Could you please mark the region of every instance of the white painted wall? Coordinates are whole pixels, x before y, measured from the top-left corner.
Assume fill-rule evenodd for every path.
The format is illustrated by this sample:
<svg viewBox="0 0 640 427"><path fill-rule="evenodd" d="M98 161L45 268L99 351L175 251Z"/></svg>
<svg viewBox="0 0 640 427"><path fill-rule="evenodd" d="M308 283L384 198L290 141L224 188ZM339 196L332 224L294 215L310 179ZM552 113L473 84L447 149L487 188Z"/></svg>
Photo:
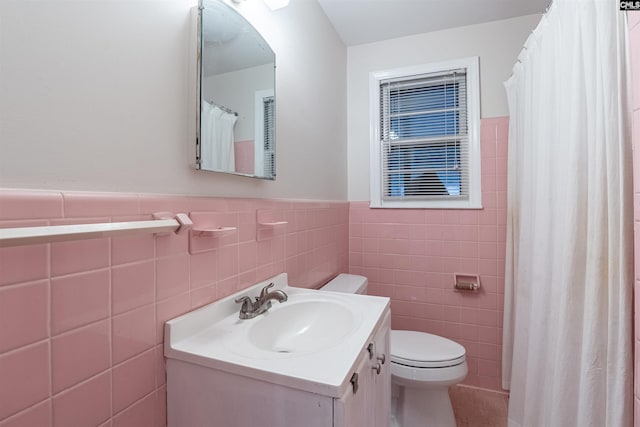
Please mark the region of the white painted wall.
<svg viewBox="0 0 640 427"><path fill-rule="evenodd" d="M298 198L345 200L347 192L346 103L346 50L316 1L292 1L289 7L272 12L259 0L246 1L237 7L264 35L277 54L277 124L278 176L275 182L194 170L194 94L191 46L193 41L190 15L198 0L0 0L0 187L139 192L255 197Z"/></svg>
<svg viewBox="0 0 640 427"><path fill-rule="evenodd" d="M348 51L348 149L349 201L369 201L369 148L370 144L369 103L369 76L370 72L473 56L480 56L481 110L481 117L495 117L508 115L506 96L502 83L510 76L511 70L526 39L539 21L541 15L529 15L521 17L423 34L350 47Z"/></svg>

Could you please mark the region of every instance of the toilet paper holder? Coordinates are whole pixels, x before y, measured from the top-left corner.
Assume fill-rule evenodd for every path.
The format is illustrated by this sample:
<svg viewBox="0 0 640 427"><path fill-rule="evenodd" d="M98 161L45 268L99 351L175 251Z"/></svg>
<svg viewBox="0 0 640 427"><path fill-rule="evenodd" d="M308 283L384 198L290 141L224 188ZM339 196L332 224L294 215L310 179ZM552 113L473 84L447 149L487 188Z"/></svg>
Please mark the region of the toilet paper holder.
<svg viewBox="0 0 640 427"><path fill-rule="evenodd" d="M454 273L454 289L458 290L467 291L476 291L480 289L480 279L479 275L475 275L460 273Z"/></svg>

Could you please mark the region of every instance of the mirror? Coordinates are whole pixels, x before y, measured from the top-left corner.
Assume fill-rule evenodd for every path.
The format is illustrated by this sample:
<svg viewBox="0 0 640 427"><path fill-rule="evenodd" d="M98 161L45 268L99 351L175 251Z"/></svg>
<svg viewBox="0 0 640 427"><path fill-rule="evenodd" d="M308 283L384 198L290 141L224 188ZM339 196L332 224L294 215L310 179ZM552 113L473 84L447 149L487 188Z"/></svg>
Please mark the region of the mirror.
<svg viewBox="0 0 640 427"><path fill-rule="evenodd" d="M199 93L197 111L196 165L197 169L222 172L273 180L275 176L275 54L259 33L237 11L220 0L200 0L198 53Z"/></svg>

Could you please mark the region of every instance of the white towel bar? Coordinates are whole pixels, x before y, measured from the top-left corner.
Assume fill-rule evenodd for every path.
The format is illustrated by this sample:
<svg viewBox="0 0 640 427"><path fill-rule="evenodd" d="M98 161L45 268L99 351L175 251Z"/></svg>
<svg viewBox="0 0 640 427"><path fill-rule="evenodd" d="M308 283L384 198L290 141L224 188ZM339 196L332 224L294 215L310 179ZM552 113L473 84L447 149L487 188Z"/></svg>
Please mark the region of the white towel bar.
<svg viewBox="0 0 640 427"><path fill-rule="evenodd" d="M111 237L174 232L181 233L191 227L192 223L186 214L175 214L162 213L154 215L155 220L106 223L81 224L48 226L8 228L0 229L0 247L5 247L58 242L76 240Z"/></svg>

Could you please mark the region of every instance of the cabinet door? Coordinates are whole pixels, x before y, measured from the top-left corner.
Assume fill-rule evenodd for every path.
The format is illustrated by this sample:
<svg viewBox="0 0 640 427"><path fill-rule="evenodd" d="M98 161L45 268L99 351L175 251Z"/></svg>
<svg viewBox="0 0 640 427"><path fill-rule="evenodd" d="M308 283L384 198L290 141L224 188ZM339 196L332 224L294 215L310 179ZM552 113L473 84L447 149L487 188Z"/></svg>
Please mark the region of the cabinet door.
<svg viewBox="0 0 640 427"><path fill-rule="evenodd" d="M391 422L391 383L389 346L390 340L390 316L387 311L380 326L376 331L373 337L370 356L371 356L370 370L372 395L370 397L369 408L367 409L368 419L367 425L371 427L389 427Z"/></svg>
<svg viewBox="0 0 640 427"><path fill-rule="evenodd" d="M389 349L390 327L390 315L388 310L382 320L365 347L357 364L353 374L357 376L357 389L351 387L341 398L334 401L334 427L389 427L391 420L391 386Z"/></svg>
<svg viewBox="0 0 640 427"><path fill-rule="evenodd" d="M371 401L373 394L372 385L373 377L370 373L371 369L368 354L364 351L356 368L351 377L352 385L342 397L334 400L334 427L373 427L369 424L370 420L369 412L371 409Z"/></svg>

